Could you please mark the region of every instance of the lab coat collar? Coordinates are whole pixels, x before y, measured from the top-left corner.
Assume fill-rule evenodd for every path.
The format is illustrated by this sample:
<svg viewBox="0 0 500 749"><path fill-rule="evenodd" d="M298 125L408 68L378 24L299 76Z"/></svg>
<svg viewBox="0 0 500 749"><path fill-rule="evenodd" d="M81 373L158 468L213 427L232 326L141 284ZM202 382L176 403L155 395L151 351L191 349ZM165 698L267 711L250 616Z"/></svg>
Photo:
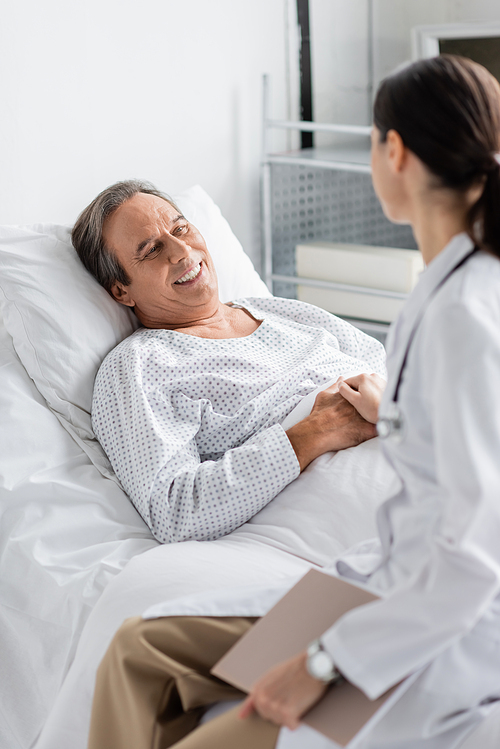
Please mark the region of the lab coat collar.
<svg viewBox="0 0 500 749"><path fill-rule="evenodd" d="M458 263L473 249L473 242L465 232L454 236L446 246L429 264L422 273L417 284L408 299L390 332L388 339L388 363L390 375L387 391L392 395L393 380L398 376L405 353L409 337L429 298L445 276Z"/></svg>

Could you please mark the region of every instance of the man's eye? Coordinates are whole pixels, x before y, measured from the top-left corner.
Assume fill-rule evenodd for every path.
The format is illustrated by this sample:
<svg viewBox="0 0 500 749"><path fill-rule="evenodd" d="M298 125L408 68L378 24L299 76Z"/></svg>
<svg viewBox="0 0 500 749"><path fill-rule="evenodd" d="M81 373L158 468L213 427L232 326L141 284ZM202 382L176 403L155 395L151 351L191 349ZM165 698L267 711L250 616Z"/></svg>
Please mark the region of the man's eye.
<svg viewBox="0 0 500 749"><path fill-rule="evenodd" d="M159 245L155 245L146 252L145 257L149 257L153 255L158 251L159 251L160 247Z"/></svg>
<svg viewBox="0 0 500 749"><path fill-rule="evenodd" d="M185 225L180 225L175 228L174 233L178 235L181 234L185 233L188 229L188 224L183 224Z"/></svg>

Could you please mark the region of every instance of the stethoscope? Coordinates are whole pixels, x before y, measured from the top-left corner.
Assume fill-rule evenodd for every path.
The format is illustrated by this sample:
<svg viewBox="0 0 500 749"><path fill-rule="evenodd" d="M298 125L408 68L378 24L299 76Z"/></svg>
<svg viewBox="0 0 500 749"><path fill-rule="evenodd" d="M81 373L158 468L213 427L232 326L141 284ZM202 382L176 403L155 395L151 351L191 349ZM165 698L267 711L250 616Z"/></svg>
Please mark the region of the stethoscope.
<svg viewBox="0 0 500 749"><path fill-rule="evenodd" d="M430 303L434 297L450 277L462 266L466 263L469 259L479 248L475 247L464 257L447 273L429 296L409 336L405 352L396 382L392 399L388 407L386 415L379 419L376 426L378 436L382 439L388 439L389 437L396 442L400 442L404 436L405 428L405 422L403 414L398 403L400 388L410 349L422 319Z"/></svg>

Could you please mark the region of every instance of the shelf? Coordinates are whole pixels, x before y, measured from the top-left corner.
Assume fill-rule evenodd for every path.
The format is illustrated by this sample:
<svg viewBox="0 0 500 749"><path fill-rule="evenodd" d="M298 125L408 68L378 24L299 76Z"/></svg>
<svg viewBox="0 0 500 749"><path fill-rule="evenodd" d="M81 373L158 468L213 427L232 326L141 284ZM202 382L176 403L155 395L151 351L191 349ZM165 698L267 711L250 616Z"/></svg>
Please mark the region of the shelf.
<svg viewBox="0 0 500 749"><path fill-rule="evenodd" d="M339 134L360 135L371 137L372 126L364 126L344 124L321 123L306 121L265 120L264 127L269 128L295 130L303 132L326 132Z"/></svg>
<svg viewBox="0 0 500 749"><path fill-rule="evenodd" d="M279 227L284 237L276 246L276 253L292 253L298 240L334 238L342 220L342 235L353 236L353 242L405 246L386 238L386 229L379 227L380 221L387 223L375 199L370 180L357 178L355 173L371 175L371 126L362 125L283 120L275 120L270 117L270 97L268 76L263 77L263 134L261 164L262 227L263 247L263 275L268 288L272 290L274 282L306 287L315 287L321 295L342 292L366 295L363 300L369 306L361 305L356 309L346 306L344 318L354 325L383 341L389 327L389 323L363 317L350 318L349 313L364 315L374 308L380 313L381 305L400 306L409 295L402 293L293 276L290 263L286 263L281 274L273 272L273 223ZM335 205L335 209L342 203L343 211L335 210L317 230L305 216L305 210L290 220L296 201L290 206L287 197L291 186L293 192L299 174L301 180L307 178L308 200L307 214L311 213L318 191ZM272 147L270 130L279 130L328 134L329 146L277 152ZM369 217L360 216L359 207L365 203L370 205ZM273 194L281 195L283 200L279 199L273 204ZM301 169L278 169L279 165ZM346 173L326 175L325 171ZM323 208L324 196L320 200Z"/></svg>
<svg viewBox="0 0 500 749"><path fill-rule="evenodd" d="M267 154L265 158L266 163L305 166L333 170L339 170L370 174L371 170L370 161L370 145L367 141L366 145L353 146L353 145L324 148L311 148L279 153Z"/></svg>
<svg viewBox="0 0 500 749"><path fill-rule="evenodd" d="M408 294L404 293L374 288L340 283L303 277L282 275L273 273L271 276L272 281L312 287L329 289L333 290L351 292L374 296L379 296L403 301L408 298Z"/></svg>

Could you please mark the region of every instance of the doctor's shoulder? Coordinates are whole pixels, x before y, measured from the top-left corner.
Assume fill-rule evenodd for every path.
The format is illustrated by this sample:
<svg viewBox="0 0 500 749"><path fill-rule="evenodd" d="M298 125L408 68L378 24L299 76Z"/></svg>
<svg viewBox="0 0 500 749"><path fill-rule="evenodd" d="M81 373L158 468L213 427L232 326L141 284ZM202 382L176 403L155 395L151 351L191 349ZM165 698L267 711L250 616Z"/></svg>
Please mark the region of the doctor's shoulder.
<svg viewBox="0 0 500 749"><path fill-rule="evenodd" d="M491 354L495 350L500 351L500 259L489 252L479 251L458 271L448 281L432 301L422 321L422 341L429 353L432 347L448 349L456 354L461 352L464 357L468 355L481 356L481 352ZM467 366L471 364L464 358L461 366Z"/></svg>
<svg viewBox="0 0 500 749"><path fill-rule="evenodd" d="M464 312L487 322L500 322L500 259L491 253L481 249L462 267L455 277L448 282L447 287L441 297L443 306L453 305L457 308L463 307Z"/></svg>

